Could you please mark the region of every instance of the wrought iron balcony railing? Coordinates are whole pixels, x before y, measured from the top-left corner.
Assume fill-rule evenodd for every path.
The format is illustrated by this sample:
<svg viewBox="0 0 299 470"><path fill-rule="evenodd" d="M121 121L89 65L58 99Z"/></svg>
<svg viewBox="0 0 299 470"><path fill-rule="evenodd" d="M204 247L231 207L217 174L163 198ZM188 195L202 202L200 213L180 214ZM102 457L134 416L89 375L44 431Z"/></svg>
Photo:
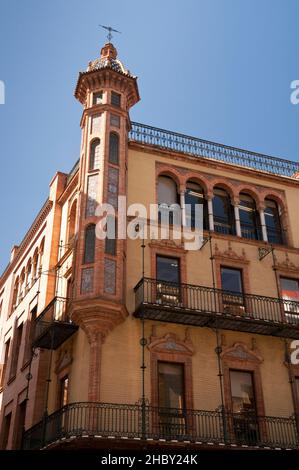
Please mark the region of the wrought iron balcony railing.
<svg viewBox="0 0 299 470"><path fill-rule="evenodd" d="M129 134L129 138L133 141L156 146L168 150L185 153L197 157L214 159L222 161L226 163L237 165L282 176L296 178L296 175L299 170L299 163L233 147L185 135L135 122L132 122L132 128Z"/></svg>
<svg viewBox="0 0 299 470"><path fill-rule="evenodd" d="M24 433L23 444L23 449L40 449L55 442L57 446L59 440L84 436L108 438L108 437L145 440L146 439L156 440L163 439L169 441L186 441L192 443L214 443L255 446L277 448L299 449L299 443L298 430L295 417L276 417L236 414L218 411L169 409L137 404L115 404L82 402L69 404L45 418L45 419Z"/></svg>
<svg viewBox="0 0 299 470"><path fill-rule="evenodd" d="M176 284L147 278L143 278L135 287L135 316L155 320L192 325L217 327L225 329L292 338L299 338L299 302L277 298L226 291L209 287L186 284Z"/></svg>
<svg viewBox="0 0 299 470"><path fill-rule="evenodd" d="M68 313L68 306L69 302L68 299L61 297L55 297L45 308L41 314L36 317L35 324L35 330L33 342L33 346L48 349L56 349L74 333L78 328L71 320Z"/></svg>

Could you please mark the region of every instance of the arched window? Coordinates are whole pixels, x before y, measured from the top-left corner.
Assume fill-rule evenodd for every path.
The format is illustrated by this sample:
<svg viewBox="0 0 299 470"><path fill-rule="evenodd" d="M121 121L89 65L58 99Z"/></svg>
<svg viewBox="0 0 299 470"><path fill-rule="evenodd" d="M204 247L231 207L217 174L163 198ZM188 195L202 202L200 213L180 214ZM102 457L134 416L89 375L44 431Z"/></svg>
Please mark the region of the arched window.
<svg viewBox="0 0 299 470"><path fill-rule="evenodd" d="M186 212L187 226L191 226L191 228L195 228L195 211L197 205L202 205L202 215L203 219L198 221L199 225L198 228L201 227L206 230L208 229L208 212L207 201L205 197L204 192L201 186L196 182L189 180L186 186L185 198Z"/></svg>
<svg viewBox="0 0 299 470"><path fill-rule="evenodd" d="M32 262L31 257L28 261L26 269L26 274L25 289L26 293L27 293L31 286L31 278Z"/></svg>
<svg viewBox="0 0 299 470"><path fill-rule="evenodd" d="M95 226L96 225L92 224L86 227L85 233L84 254L83 264L93 263L95 258Z"/></svg>
<svg viewBox="0 0 299 470"><path fill-rule="evenodd" d="M215 231L220 233L227 234L235 234L235 224L233 207L230 200L230 196L228 194L224 189L216 187L214 189L213 206L214 228Z"/></svg>
<svg viewBox="0 0 299 470"><path fill-rule="evenodd" d="M18 300L19 283L19 277L17 277L15 281L13 293L12 304L13 309L15 307L16 307Z"/></svg>
<svg viewBox="0 0 299 470"><path fill-rule="evenodd" d="M25 268L23 268L20 276L19 297L18 301L20 302L23 298L25 294Z"/></svg>
<svg viewBox="0 0 299 470"><path fill-rule="evenodd" d="M158 177L158 191L159 221L161 221L161 212L165 212L165 216L169 217L169 223L173 223L173 210L169 210L170 206L179 204L179 197L177 189L177 186L175 182L171 177L162 175Z"/></svg>
<svg viewBox="0 0 299 470"><path fill-rule="evenodd" d="M91 170L95 170L100 168L100 139L96 139L91 142L90 149L89 169L91 172Z"/></svg>
<svg viewBox="0 0 299 470"><path fill-rule="evenodd" d="M77 202L77 201L78 200L75 200L72 205L71 208L69 215L68 235L67 240L68 244L70 244L73 240L75 235L76 223Z"/></svg>
<svg viewBox="0 0 299 470"><path fill-rule="evenodd" d="M37 270L38 262L38 249L36 248L34 252L32 266L32 284L34 283L37 278L38 274Z"/></svg>
<svg viewBox="0 0 299 470"><path fill-rule="evenodd" d="M264 212L265 216L265 223L266 225L268 242L271 243L284 244L281 222L280 217L279 208L275 200L269 199L265 199L265 208Z"/></svg>
<svg viewBox="0 0 299 470"><path fill-rule="evenodd" d="M119 161L119 138L118 134L114 133L110 133L109 140L109 161L110 163L118 165Z"/></svg>
<svg viewBox="0 0 299 470"><path fill-rule="evenodd" d="M241 233L242 237L257 240L262 239L260 227L260 221L259 214L256 208L256 205L254 200L251 196L244 193L240 193L239 215L240 217Z"/></svg>

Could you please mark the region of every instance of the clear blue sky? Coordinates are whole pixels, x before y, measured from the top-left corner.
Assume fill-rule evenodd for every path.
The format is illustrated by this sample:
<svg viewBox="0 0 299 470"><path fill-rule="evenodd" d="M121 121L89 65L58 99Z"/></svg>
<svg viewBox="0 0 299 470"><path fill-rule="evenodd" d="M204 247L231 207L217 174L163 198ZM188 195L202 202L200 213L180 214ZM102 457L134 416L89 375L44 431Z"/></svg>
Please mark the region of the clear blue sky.
<svg viewBox="0 0 299 470"><path fill-rule="evenodd" d="M48 183L57 170L69 171L79 154L81 105L74 99L73 94L78 72L85 69L88 61L98 56L100 47L105 41L105 34L97 24L110 24L123 32L114 39L122 61L138 76L141 101L131 112L131 118L141 122L217 141L299 161L299 105L295 106L290 103L290 82L299 78L299 46L298 33L299 1L293 0L115 0L0 0L0 79L6 84L6 105L0 105L0 198L1 220L0 243L0 272L8 262L11 246L20 242L48 194Z"/></svg>

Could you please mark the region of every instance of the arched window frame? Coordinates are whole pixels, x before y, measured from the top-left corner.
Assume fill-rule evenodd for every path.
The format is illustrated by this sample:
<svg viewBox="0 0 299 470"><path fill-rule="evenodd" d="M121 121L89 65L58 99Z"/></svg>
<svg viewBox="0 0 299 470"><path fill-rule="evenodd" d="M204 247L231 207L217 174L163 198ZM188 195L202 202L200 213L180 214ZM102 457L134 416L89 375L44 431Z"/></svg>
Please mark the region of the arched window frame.
<svg viewBox="0 0 299 470"><path fill-rule="evenodd" d="M169 223L173 225L174 219L174 211L169 209L171 206L176 205L179 210L180 206L180 201L178 189L178 185L174 178L167 174L159 174L157 181L157 199L159 211L158 214L158 221L161 222L162 212L167 213L163 216L166 218L165 216L169 217ZM165 195L161 196L162 189L161 188L164 183L164 186L166 182L174 187L170 189L170 185L164 192L170 190L165 201ZM170 195L170 193L172 190L174 194ZM179 218L181 217L181 214L178 214Z"/></svg>
<svg viewBox="0 0 299 470"><path fill-rule="evenodd" d="M195 228L195 222L194 218L195 214L195 204L203 204L202 218L203 217L202 223L202 227L205 231L209 229L208 213L208 209L207 198L203 186L197 181L193 179L189 179L186 183L185 198L185 207L187 204L191 205L191 222L191 228ZM187 210L186 211L186 219L188 217ZM187 223L188 226L188 220Z"/></svg>
<svg viewBox="0 0 299 470"><path fill-rule="evenodd" d="M240 219L241 237L256 240L262 240L261 226L259 212L258 212L255 199L249 194L245 192L241 192L239 195L239 215ZM244 222L243 217L247 213L251 215L248 217L249 221Z"/></svg>
<svg viewBox="0 0 299 470"><path fill-rule="evenodd" d="M264 212L266 229L267 233L268 242L276 244L283 244L285 243L282 225L281 216L281 207L274 198L268 197L270 198L265 198L265 207ZM275 228L271 227L269 223L269 217L276 217ZM272 215L267 212L270 208Z"/></svg>
<svg viewBox="0 0 299 470"><path fill-rule="evenodd" d="M90 264L94 263L95 259L95 242L96 238L95 233L95 228L96 228L95 224L90 224L85 228L84 241L84 249L83 260L83 264Z"/></svg>
<svg viewBox="0 0 299 470"><path fill-rule="evenodd" d="M214 228L215 232L224 234L228 234L235 235L236 231L235 222L234 209L231 201L231 197L227 190L220 186L215 186L213 190L213 206ZM223 215L216 214L216 198L221 198L223 205L227 204L227 215L223 211Z"/></svg>
<svg viewBox="0 0 299 470"><path fill-rule="evenodd" d="M76 231L77 213L77 199L75 199L72 203L70 209L68 219L68 224L67 243L68 245L71 244L74 239Z"/></svg>
<svg viewBox="0 0 299 470"><path fill-rule="evenodd" d="M89 171L98 170L99 170L100 166L100 146L101 142L99 138L97 138L92 140L90 144L89 163Z"/></svg>
<svg viewBox="0 0 299 470"><path fill-rule="evenodd" d="M119 138L119 134L116 132L110 132L109 137L109 163L116 165L119 165L119 143L120 139Z"/></svg>

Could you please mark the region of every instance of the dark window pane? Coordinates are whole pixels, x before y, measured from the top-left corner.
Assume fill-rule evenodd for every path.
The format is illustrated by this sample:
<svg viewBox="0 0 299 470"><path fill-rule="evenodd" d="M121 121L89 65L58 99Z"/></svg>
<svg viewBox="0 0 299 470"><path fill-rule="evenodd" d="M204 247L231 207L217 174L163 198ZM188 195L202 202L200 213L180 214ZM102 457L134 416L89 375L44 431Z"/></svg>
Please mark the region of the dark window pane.
<svg viewBox="0 0 299 470"><path fill-rule="evenodd" d="M195 211L196 205L202 205L202 214L203 220L198 222L202 225L198 226L206 230L208 227L208 214L207 201L205 198L203 190L198 183L188 182L185 194L186 215L187 221L187 225L191 226L191 228L195 228ZM191 211L188 214L188 209ZM188 206L189 204L190 208Z"/></svg>
<svg viewBox="0 0 299 470"><path fill-rule="evenodd" d="M103 92L101 91L99 92L93 93L93 105L101 104L102 102L103 96Z"/></svg>
<svg viewBox="0 0 299 470"><path fill-rule="evenodd" d="M182 364L177 364L165 362L158 362L158 376L159 398L159 408L169 408L184 409L184 368Z"/></svg>
<svg viewBox="0 0 299 470"><path fill-rule="evenodd" d="M233 208L231 204L229 195L223 190L219 188L215 188L214 192L213 203L214 228L216 232L228 234L234 234L235 232L234 219Z"/></svg>
<svg viewBox="0 0 299 470"><path fill-rule="evenodd" d="M169 258L165 257L157 256L157 279L161 281L171 282L179 284L178 283L180 282L179 267L179 260L176 258Z"/></svg>
<svg viewBox="0 0 299 470"><path fill-rule="evenodd" d="M239 413L250 412L254 413L256 410L255 397L254 390L252 373L249 372L230 370L231 393L232 401L232 411L235 413Z"/></svg>
<svg viewBox="0 0 299 470"><path fill-rule="evenodd" d="M85 240L84 259L84 264L91 263L95 262L94 261L95 253L95 225L92 225L88 226L85 232Z"/></svg>
<svg viewBox="0 0 299 470"><path fill-rule="evenodd" d="M222 289L226 291L240 293L242 293L243 289L242 288L242 278L241 271L237 269L222 267L221 270L221 275Z"/></svg>
<svg viewBox="0 0 299 470"><path fill-rule="evenodd" d="M119 162L119 138L117 134L113 133L110 134L109 143L109 162L113 164L118 164Z"/></svg>
<svg viewBox="0 0 299 470"><path fill-rule="evenodd" d="M239 210L241 230L242 237L252 239L261 239L259 215L256 209L255 201L249 195L241 193L240 198Z"/></svg>
<svg viewBox="0 0 299 470"><path fill-rule="evenodd" d="M121 95L115 92L112 92L111 95L111 104L116 107L120 107L121 101Z"/></svg>
<svg viewBox="0 0 299 470"><path fill-rule="evenodd" d="M265 222L267 231L268 241L271 243L275 243L282 244L283 242L282 232L278 207L275 201L271 200L266 200L266 207L264 212L265 216Z"/></svg>

